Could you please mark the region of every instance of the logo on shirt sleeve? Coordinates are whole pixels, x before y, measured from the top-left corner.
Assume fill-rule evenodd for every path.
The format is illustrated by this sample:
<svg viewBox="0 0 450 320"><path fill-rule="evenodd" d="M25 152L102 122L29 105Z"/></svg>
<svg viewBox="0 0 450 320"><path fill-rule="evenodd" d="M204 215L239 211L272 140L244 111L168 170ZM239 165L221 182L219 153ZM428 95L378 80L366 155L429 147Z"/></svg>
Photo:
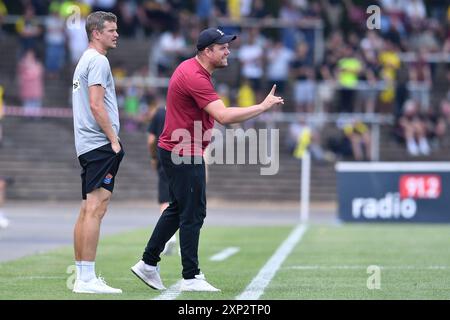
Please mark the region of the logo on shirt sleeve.
<svg viewBox="0 0 450 320"><path fill-rule="evenodd" d="M74 81L73 84L73 92L76 92L80 87L80 82L78 79Z"/></svg>

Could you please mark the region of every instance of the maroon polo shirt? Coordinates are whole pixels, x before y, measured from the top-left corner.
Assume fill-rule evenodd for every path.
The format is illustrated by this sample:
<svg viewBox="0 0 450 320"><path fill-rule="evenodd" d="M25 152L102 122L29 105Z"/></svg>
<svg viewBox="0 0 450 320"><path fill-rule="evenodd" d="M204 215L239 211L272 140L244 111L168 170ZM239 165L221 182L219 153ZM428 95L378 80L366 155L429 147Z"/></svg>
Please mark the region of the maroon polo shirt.
<svg viewBox="0 0 450 320"><path fill-rule="evenodd" d="M207 113L204 109L208 104L221 98L216 93L211 80L211 76L207 70L203 68L195 58L191 58L181 63L174 72L169 82L166 105L166 117L163 131L160 136L158 146L168 151L172 151L183 156L202 156L204 150L210 142L211 136L211 130L214 125L214 118ZM194 123L198 125L194 129Z"/></svg>

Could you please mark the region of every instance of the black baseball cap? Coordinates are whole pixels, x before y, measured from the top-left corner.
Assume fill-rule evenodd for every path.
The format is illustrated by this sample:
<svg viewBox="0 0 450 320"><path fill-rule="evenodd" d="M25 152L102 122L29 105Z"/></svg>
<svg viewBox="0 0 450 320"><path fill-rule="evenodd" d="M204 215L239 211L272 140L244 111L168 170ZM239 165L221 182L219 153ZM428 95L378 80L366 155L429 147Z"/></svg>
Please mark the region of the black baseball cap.
<svg viewBox="0 0 450 320"><path fill-rule="evenodd" d="M204 30L203 30L198 37L197 48L200 51L213 44L223 44L228 43L236 39L238 37L235 35L225 35L225 33L219 29L217 28L209 28Z"/></svg>

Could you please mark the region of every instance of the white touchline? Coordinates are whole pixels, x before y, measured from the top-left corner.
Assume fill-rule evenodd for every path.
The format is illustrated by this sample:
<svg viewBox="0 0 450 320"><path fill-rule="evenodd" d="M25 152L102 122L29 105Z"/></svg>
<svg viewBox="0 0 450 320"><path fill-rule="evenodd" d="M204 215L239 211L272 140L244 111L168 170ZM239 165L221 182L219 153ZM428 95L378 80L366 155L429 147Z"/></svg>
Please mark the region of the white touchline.
<svg viewBox="0 0 450 320"><path fill-rule="evenodd" d="M284 269L305 270L317 270L321 269L325 270L327 269L350 270L354 269L357 270L361 269L366 270L369 265L364 266L362 265L337 265L333 266L319 265L302 265L300 266L289 266ZM396 266L383 266L379 265L380 269L385 270L445 270L450 267L444 265L440 266L436 265L437 266L418 266L406 265L400 266L402 265Z"/></svg>
<svg viewBox="0 0 450 320"><path fill-rule="evenodd" d="M288 238L287 238L263 267L252 281L241 294L236 297L236 300L257 300L263 294L265 289L272 279L281 265L301 239L307 228L305 224L300 224L292 231Z"/></svg>
<svg viewBox="0 0 450 320"><path fill-rule="evenodd" d="M153 299L151 300L174 300L179 296L181 292L180 290L181 282L183 280L179 280L179 281L167 289L161 294Z"/></svg>
<svg viewBox="0 0 450 320"><path fill-rule="evenodd" d="M228 247L220 252L212 256L211 256L209 260L214 261L222 261L239 252L240 248L238 247Z"/></svg>
<svg viewBox="0 0 450 320"><path fill-rule="evenodd" d="M46 280L50 280L54 279L57 280L66 279L69 277L59 276L19 276L15 277L8 278L10 281L11 279L18 280L41 280L39 279Z"/></svg>

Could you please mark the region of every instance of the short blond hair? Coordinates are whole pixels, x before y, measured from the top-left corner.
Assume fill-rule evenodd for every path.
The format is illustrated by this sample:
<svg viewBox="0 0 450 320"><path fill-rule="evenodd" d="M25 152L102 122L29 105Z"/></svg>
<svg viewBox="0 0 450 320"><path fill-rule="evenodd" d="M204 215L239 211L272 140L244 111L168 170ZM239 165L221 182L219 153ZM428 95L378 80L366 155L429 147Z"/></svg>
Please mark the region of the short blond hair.
<svg viewBox="0 0 450 320"><path fill-rule="evenodd" d="M104 24L106 20L107 21L117 23L117 19L116 15L110 12L98 11L97 11L88 15L87 19L86 20L86 28L85 26L86 31L89 41L91 41L92 32L97 29L100 33L104 28Z"/></svg>

